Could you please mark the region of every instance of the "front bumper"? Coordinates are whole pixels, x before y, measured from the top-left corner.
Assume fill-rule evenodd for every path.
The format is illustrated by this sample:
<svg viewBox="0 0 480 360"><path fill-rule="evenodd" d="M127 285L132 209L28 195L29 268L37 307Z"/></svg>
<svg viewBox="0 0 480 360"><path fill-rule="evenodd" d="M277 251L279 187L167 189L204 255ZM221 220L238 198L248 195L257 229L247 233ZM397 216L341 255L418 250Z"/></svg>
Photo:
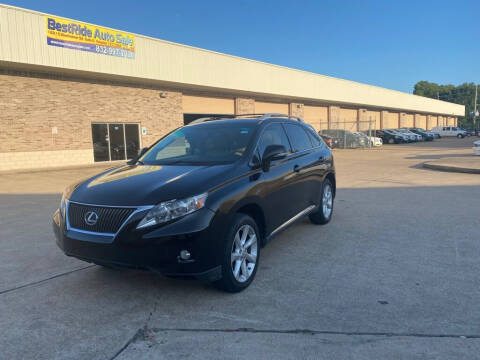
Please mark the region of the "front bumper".
<svg viewBox="0 0 480 360"><path fill-rule="evenodd" d="M105 236L69 228L59 211L54 214L53 223L53 229L57 244L65 254L91 263L149 270L168 275L193 276L210 281L218 280L221 276L221 261L222 249L221 234L213 234L211 225L214 221L214 212L204 207L203 209L172 222L161 226L144 229L136 229L137 224L146 213L141 212L130 218L117 234L113 236ZM191 254L191 258L186 260L179 257L181 250L186 250Z"/></svg>

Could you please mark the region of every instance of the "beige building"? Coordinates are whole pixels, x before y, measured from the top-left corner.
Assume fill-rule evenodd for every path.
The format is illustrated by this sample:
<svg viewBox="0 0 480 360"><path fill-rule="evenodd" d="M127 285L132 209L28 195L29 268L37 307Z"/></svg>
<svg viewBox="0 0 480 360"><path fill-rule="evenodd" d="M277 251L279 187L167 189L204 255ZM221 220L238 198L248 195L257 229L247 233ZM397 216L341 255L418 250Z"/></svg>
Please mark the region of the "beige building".
<svg viewBox="0 0 480 360"><path fill-rule="evenodd" d="M429 129L438 125L456 125L458 116L464 116L464 106L377 87L223 54L54 16L0 4L0 170L90 164L100 161L120 161L133 156L140 147L147 146L166 133L200 116L215 114L284 113L301 116L318 130L329 128L344 128L350 131L415 126Z"/></svg>

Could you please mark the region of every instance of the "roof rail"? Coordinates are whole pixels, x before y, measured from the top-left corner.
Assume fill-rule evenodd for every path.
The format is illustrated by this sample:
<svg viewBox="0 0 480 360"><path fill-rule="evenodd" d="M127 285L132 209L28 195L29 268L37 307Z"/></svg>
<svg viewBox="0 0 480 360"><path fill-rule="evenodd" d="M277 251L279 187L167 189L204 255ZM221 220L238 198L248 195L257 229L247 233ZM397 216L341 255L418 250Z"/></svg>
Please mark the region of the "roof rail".
<svg viewBox="0 0 480 360"><path fill-rule="evenodd" d="M264 120L270 118L275 118L279 117L283 118L287 118L303 122L303 121L300 117L292 115L277 113L265 113L262 117L261 115L260 120Z"/></svg>
<svg viewBox="0 0 480 360"><path fill-rule="evenodd" d="M303 121L300 117L286 114L276 113L265 113L257 114L252 113L252 114L227 115L208 117L200 118L192 121L188 124L195 124L204 122L209 121L226 119L243 118L257 118L261 121L270 118L287 118L303 122Z"/></svg>
<svg viewBox="0 0 480 360"><path fill-rule="evenodd" d="M224 115L220 116L206 117L196 119L187 124L187 125L201 123L203 122L216 120L227 119L231 119L235 117L235 115Z"/></svg>

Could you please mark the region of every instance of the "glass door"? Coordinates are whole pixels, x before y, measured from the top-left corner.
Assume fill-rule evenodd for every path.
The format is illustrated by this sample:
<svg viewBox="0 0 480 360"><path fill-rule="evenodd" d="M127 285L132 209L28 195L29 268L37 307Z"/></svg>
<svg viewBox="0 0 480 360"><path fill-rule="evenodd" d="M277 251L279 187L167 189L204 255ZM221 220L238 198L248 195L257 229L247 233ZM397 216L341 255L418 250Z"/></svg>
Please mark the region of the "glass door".
<svg viewBox="0 0 480 360"><path fill-rule="evenodd" d="M139 124L125 124L125 133L126 149L126 153L127 159L131 159L137 156L139 152L140 148L139 128Z"/></svg>
<svg viewBox="0 0 480 360"><path fill-rule="evenodd" d="M109 161L110 157L109 150L108 127L107 124L92 124L92 133L94 156L94 162L103 161Z"/></svg>
<svg viewBox="0 0 480 360"><path fill-rule="evenodd" d="M109 124L110 151L111 161L124 160L126 159L125 149L124 126L123 124Z"/></svg>

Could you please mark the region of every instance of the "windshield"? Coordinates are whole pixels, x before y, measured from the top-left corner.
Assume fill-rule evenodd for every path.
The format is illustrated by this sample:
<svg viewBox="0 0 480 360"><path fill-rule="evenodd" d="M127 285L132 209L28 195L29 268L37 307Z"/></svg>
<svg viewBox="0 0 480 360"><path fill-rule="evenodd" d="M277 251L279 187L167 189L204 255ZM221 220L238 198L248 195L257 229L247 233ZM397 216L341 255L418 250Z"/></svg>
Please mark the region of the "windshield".
<svg viewBox="0 0 480 360"><path fill-rule="evenodd" d="M198 165L208 165L232 163L239 159L244 153L252 136L255 124L246 124L243 122L240 124L234 124L230 123L217 124L213 123L184 127L175 131L164 138L151 148L139 161L147 165L164 165L175 164Z"/></svg>

